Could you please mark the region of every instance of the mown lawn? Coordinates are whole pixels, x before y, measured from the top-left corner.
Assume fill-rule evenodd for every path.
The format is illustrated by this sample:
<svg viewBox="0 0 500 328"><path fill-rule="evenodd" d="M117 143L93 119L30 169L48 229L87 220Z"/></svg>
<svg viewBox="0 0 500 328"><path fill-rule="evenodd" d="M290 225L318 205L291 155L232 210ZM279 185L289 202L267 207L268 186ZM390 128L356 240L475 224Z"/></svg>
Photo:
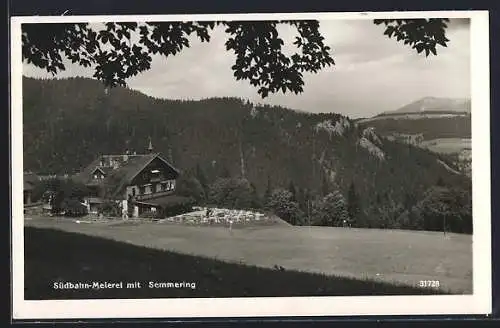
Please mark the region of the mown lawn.
<svg viewBox="0 0 500 328"><path fill-rule="evenodd" d="M43 228L25 227L25 299L30 300L49 299L126 298L227 297L305 296L394 295L436 294L440 292L430 289L421 289L400 285L348 278L335 277L318 274L256 267L247 265L229 263L202 257L193 256L136 246L124 243L86 235ZM55 282L94 282L140 282L143 288L62 290L52 288ZM148 281L165 282L196 282L196 288L147 288Z"/></svg>

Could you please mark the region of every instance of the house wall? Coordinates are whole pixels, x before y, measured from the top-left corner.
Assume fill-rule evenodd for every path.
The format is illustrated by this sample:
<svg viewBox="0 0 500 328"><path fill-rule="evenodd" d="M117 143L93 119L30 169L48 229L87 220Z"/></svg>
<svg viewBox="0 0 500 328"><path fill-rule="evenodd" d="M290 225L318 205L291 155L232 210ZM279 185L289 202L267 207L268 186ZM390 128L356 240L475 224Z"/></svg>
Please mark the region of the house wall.
<svg viewBox="0 0 500 328"><path fill-rule="evenodd" d="M132 181L130 185L126 187L124 199L134 198L138 200L142 199L146 199L169 194L175 190L178 173L167 164L158 158L156 158L143 169L141 171Z"/></svg>
<svg viewBox="0 0 500 328"><path fill-rule="evenodd" d="M125 192L124 199L129 199L130 196L136 199L145 199L168 194L172 193L175 189L176 185L176 179L170 180L165 180L157 182L141 184L142 185L131 185L127 186Z"/></svg>

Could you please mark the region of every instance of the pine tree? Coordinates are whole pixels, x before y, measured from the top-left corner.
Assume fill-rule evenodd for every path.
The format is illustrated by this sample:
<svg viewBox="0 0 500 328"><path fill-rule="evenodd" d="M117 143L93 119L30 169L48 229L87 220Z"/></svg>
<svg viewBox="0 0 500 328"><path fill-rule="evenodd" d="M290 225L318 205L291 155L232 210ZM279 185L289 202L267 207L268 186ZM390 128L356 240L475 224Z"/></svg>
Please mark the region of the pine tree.
<svg viewBox="0 0 500 328"><path fill-rule="evenodd" d="M223 178L230 178L231 176L229 169L224 165L221 170L220 177Z"/></svg>
<svg viewBox="0 0 500 328"><path fill-rule="evenodd" d="M264 203L266 206L269 202L271 198L272 192L272 186L271 179L270 175L268 175L267 182L267 184L264 196Z"/></svg>
<svg viewBox="0 0 500 328"><path fill-rule="evenodd" d="M411 193L405 192L404 198L403 201L403 206L405 210L411 211L412 208L415 204L415 198Z"/></svg>
<svg viewBox="0 0 500 328"><path fill-rule="evenodd" d="M348 212L343 195L338 190L334 190L334 191L323 197L319 203L315 210L318 222L317 223L324 226L340 226L350 218Z"/></svg>
<svg viewBox="0 0 500 328"><path fill-rule="evenodd" d="M199 163L196 164L195 175L196 177L202 186L205 191L205 193L208 189L208 180L203 169L202 168Z"/></svg>
<svg viewBox="0 0 500 328"><path fill-rule="evenodd" d="M262 207L262 203L258 193L257 190L256 186L252 183L250 184L251 188L252 207L258 209Z"/></svg>
<svg viewBox="0 0 500 328"><path fill-rule="evenodd" d="M348 209L349 217L352 223L356 223L359 218L360 210L359 197L356 191L354 183L352 181L349 189L348 192Z"/></svg>
<svg viewBox="0 0 500 328"><path fill-rule="evenodd" d="M288 189L291 192L292 196L292 201L297 201L297 191L293 182L294 181L290 181L290 183Z"/></svg>
<svg viewBox="0 0 500 328"><path fill-rule="evenodd" d="M296 200L299 205L299 207L302 211L306 212L307 209L306 204L305 194L305 190L299 186L296 189L296 197L295 195Z"/></svg>
<svg viewBox="0 0 500 328"><path fill-rule="evenodd" d="M323 197L329 194L330 192L330 184L325 174L323 174L322 177L321 185L321 189L322 195Z"/></svg>

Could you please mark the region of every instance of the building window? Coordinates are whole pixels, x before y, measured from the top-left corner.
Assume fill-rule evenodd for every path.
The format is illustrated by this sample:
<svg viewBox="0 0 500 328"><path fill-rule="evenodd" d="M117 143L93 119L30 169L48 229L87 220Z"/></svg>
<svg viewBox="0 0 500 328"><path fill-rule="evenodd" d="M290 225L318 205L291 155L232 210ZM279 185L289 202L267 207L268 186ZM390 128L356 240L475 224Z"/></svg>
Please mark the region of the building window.
<svg viewBox="0 0 500 328"><path fill-rule="evenodd" d="M144 186L140 186L139 189L139 193L140 195L144 195L145 193L145 187Z"/></svg>
<svg viewBox="0 0 500 328"><path fill-rule="evenodd" d="M172 180L171 183L171 190L174 190L175 188L175 180Z"/></svg>
<svg viewBox="0 0 500 328"><path fill-rule="evenodd" d="M132 189L132 196L136 196L136 190L134 186Z"/></svg>

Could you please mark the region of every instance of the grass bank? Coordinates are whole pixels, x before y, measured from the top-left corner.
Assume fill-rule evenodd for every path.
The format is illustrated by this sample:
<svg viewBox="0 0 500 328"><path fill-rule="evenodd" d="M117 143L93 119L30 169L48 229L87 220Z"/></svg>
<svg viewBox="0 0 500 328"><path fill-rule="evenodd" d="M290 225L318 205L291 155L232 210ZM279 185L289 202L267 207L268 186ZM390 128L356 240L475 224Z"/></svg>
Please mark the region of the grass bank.
<svg viewBox="0 0 500 328"><path fill-rule="evenodd" d="M207 258L187 255L141 247L96 237L44 228L25 227L25 300L50 299L168 298L215 297L254 297L287 296L410 295L421 294L438 294L437 290L421 289L401 285L292 271L262 268L240 264L234 264ZM123 288L85 289L54 289L54 283L80 283L106 282L115 283L123 282ZM149 288L149 282L180 282L195 283L195 288L191 285L179 288ZM142 288L126 288L126 282L139 282Z"/></svg>

